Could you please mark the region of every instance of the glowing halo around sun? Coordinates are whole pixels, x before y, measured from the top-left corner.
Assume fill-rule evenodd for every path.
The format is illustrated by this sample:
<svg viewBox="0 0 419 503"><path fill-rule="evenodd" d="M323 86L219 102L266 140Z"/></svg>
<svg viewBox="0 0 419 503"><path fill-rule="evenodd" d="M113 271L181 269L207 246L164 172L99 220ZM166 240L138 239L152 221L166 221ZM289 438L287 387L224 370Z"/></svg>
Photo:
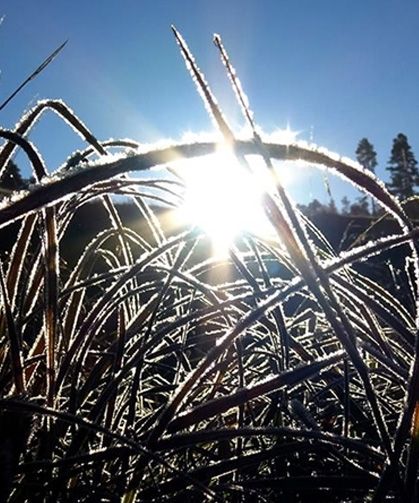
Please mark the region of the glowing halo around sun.
<svg viewBox="0 0 419 503"><path fill-rule="evenodd" d="M236 237L246 232L263 237L272 237L274 232L262 207L262 196L264 192L274 190L274 178L284 185L295 182L297 170L293 169L289 163L274 164L275 178L268 171L265 162L259 154L246 156L250 171L240 163L231 149L221 143L215 153L210 155L176 161L173 167L184 183L183 203L177 213L181 222L198 226L205 231L212 242L213 254L225 256ZM288 145L295 142L298 132L291 130L288 125L286 129L279 129L268 135L261 134L264 141ZM192 141L197 140L197 136L191 133L187 140ZM247 136L248 130L242 133ZM208 141L208 134L204 139Z"/></svg>
<svg viewBox="0 0 419 503"><path fill-rule="evenodd" d="M269 232L270 226L261 204L261 199L263 192L262 183L251 173L241 166L231 151L224 149L220 149L214 154L179 162L176 170L185 183L184 201L179 210L181 219L202 228L212 240L214 251L218 254L224 254L237 236L245 231L259 234Z"/></svg>

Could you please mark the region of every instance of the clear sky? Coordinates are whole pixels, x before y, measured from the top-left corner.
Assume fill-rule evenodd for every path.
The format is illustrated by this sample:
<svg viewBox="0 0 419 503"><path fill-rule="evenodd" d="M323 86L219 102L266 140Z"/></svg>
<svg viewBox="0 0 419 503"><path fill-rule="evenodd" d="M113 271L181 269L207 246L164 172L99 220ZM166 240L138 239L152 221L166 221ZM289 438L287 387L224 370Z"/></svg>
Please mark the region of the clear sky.
<svg viewBox="0 0 419 503"><path fill-rule="evenodd" d="M378 175L386 180L385 168L393 139L400 131L407 135L415 153L419 158L419 0L128 0L114 1L1 0L0 16L4 15L0 28L0 98L4 98L55 48L65 40L69 42L59 57L0 113L0 125L11 128L23 112L37 100L48 97L63 99L100 139L128 137L147 142L166 137L177 139L186 131L212 131L212 125L186 71L170 30L173 22L186 39L232 125L238 130L243 123L212 41L213 32L220 33L249 97L257 122L267 132L288 126L300 132L299 138L314 142L352 158L359 138L367 136L378 152ZM32 135L52 171L81 143L56 118L50 117L40 123L36 132ZM325 190L314 186L301 191L301 199L314 196L327 200ZM346 189L332 183L338 202Z"/></svg>

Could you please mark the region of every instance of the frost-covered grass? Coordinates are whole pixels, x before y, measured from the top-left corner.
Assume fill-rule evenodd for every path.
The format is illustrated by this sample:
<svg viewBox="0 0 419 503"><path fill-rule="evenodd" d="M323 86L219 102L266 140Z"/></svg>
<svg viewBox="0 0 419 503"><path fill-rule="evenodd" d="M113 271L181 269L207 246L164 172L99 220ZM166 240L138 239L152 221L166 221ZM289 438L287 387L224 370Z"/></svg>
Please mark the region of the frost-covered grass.
<svg viewBox="0 0 419 503"><path fill-rule="evenodd" d="M159 206L173 207L181 198L178 183L129 175L186 158L194 159L199 170L199 157L214 151L217 145L211 140L143 147L130 140L99 142L62 101L42 101L21 120L14 131L1 130L0 172L17 147L25 150L37 181L30 190L1 203L0 226L20 225L14 248L1 266L0 357L0 459L3 494L12 501L176 501L181 499L231 501L381 501L390 496L397 501L415 501L418 459L419 348L416 331L417 234L399 203L373 175L351 161L308 144L279 144L265 141L258 132L241 87L218 36L215 40L253 137L236 140L182 38L175 32L181 51L221 135L244 168L251 171L247 156L260 155L272 182L262 201L277 237L272 240L245 233L232 245L228 258L211 257L208 237L194 227L174 231L162 221ZM338 254L310 221L300 215L272 171L273 159L301 160L331 169L375 199L396 223L400 231ZM25 136L44 110L53 110L90 144L84 152L76 152L60 170L50 177L39 153ZM63 257L66 238L82 207L94 199L104 205L108 219L69 269ZM128 227L118 212L113 195L122 194L136 206L143 233ZM386 270L384 259L393 274L377 279L367 273L369 265ZM388 290L388 277L396 278L395 289Z"/></svg>

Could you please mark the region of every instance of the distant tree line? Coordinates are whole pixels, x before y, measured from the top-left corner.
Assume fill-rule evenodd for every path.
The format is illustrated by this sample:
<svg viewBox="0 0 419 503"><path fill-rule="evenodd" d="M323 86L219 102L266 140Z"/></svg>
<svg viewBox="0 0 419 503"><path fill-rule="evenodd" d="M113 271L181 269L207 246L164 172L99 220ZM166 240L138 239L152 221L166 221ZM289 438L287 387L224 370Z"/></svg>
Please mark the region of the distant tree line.
<svg viewBox="0 0 419 503"><path fill-rule="evenodd" d="M393 141L390 158L386 168L390 176L387 186L390 192L402 201L418 194L419 182L419 171L417 161L409 143L406 135L399 133ZM370 202L368 196L361 196L352 202L345 196L341 202L341 208L339 212L344 215L365 216L375 216L379 210L372 197ZM377 165L377 155L373 146L367 138L362 138L359 142L355 152L357 160L365 170L375 173L375 169ZM300 209L307 215L312 216L322 213L336 213L337 211L333 198L327 205L320 203L316 198L307 205L299 205Z"/></svg>

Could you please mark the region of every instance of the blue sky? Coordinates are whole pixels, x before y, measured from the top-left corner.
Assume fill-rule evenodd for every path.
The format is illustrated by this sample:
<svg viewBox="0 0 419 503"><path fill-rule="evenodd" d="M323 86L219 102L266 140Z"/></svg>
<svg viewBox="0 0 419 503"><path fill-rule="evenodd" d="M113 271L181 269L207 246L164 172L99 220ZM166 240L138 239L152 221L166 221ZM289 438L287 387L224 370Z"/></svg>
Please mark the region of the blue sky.
<svg viewBox="0 0 419 503"><path fill-rule="evenodd" d="M66 39L70 41L59 57L0 113L0 125L11 128L24 111L39 99L62 98L100 139L129 137L139 141L149 142L165 137L180 138L185 131L210 131L213 127L186 71L170 30L173 22L186 39L232 125L238 130L243 123L212 41L212 33L220 33L249 97L257 122L267 132L289 125L300 132L299 138L314 142L352 158L359 138L366 136L375 145L379 162L378 175L386 180L385 168L393 139L400 131L407 135L417 158L419 154L419 2L415 0L160 0L83 1L21 0L2 0L0 11L4 18L0 28L0 97L4 99L50 52ZM32 136L52 171L75 149L83 144L53 116L41 121ZM313 196L328 200L324 188L313 181L308 189L300 190L299 197L303 200ZM348 188L332 181L332 190L338 202Z"/></svg>

